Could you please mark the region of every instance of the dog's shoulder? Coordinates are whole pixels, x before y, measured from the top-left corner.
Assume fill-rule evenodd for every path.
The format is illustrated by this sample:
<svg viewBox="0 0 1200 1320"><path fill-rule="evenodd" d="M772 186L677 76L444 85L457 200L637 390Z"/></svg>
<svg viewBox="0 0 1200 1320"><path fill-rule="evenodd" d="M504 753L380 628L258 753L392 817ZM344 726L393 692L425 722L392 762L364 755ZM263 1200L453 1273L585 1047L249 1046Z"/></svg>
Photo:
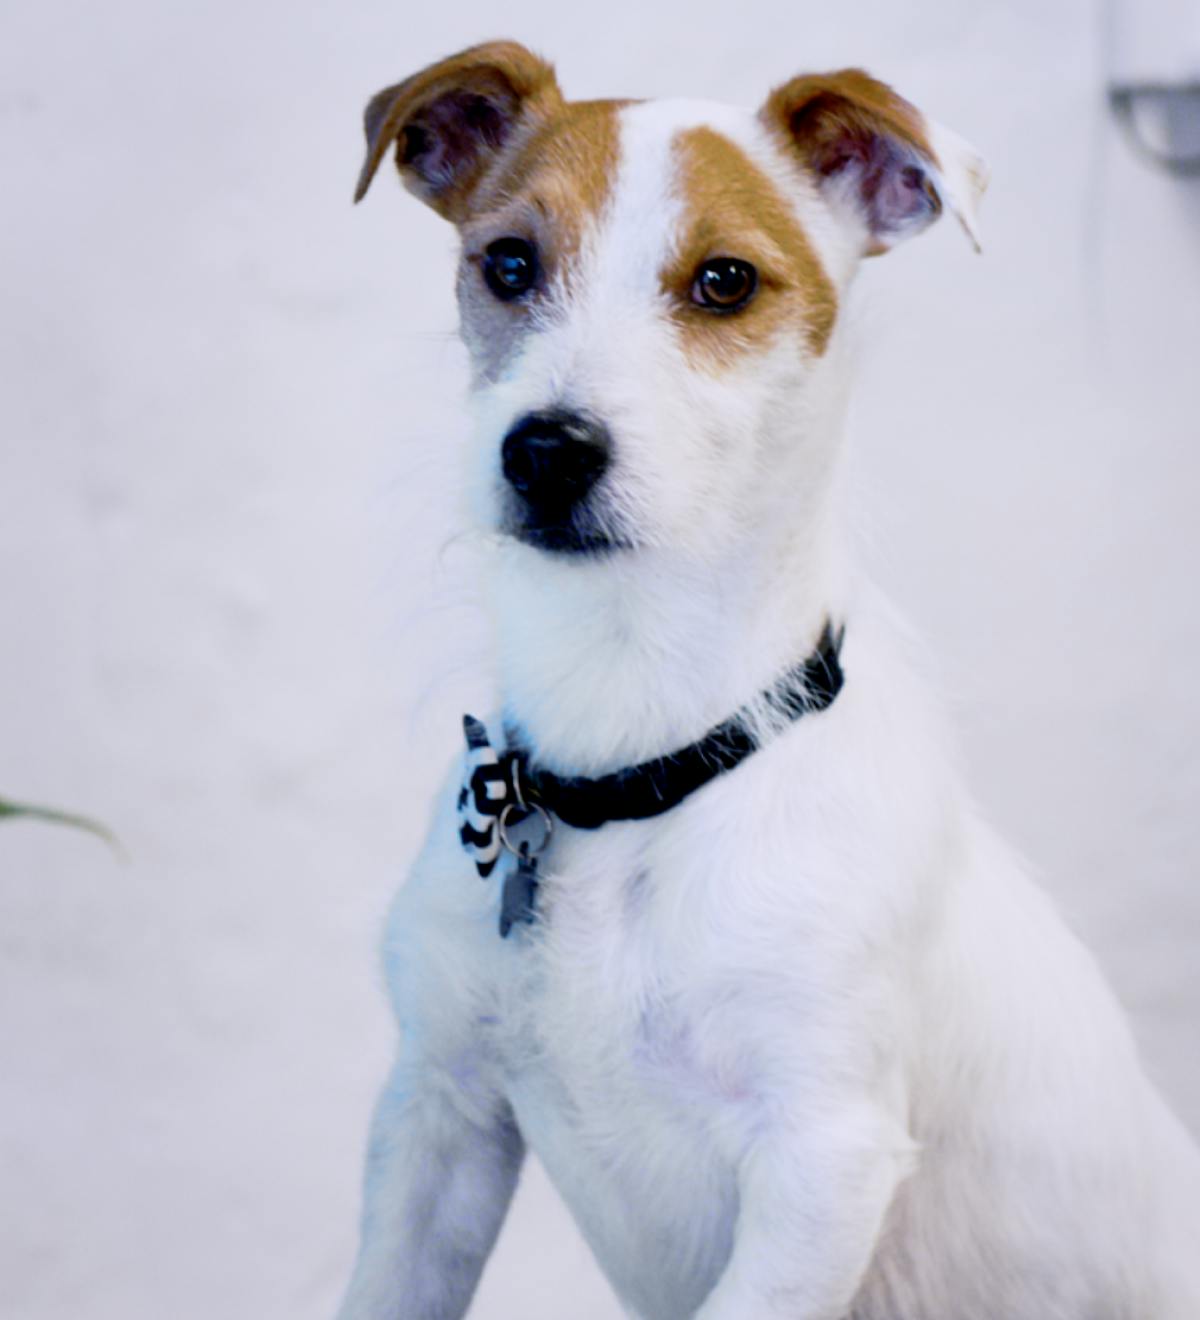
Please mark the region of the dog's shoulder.
<svg viewBox="0 0 1200 1320"><path fill-rule="evenodd" d="M393 898L386 923L382 953L387 984L400 1022L420 1019L423 1031L431 1026L452 1035L474 1012L496 973L497 938L494 878L482 879L460 843L457 806L462 776L462 757L455 757L442 778L422 845Z"/></svg>

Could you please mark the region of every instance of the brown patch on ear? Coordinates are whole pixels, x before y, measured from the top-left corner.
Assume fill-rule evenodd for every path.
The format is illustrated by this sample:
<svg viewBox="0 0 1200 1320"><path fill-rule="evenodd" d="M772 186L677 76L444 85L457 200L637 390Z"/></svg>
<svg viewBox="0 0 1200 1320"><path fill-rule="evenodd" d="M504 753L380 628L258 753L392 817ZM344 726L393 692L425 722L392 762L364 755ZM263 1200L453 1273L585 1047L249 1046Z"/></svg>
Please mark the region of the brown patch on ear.
<svg viewBox="0 0 1200 1320"><path fill-rule="evenodd" d="M664 275L664 289L671 298L686 351L708 366L725 367L743 353L761 349L789 322L801 328L811 352L819 356L825 350L837 316L837 292L789 202L766 173L732 140L706 126L679 131L675 139L684 207L680 252ZM739 311L721 314L693 304L690 295L696 269L704 260L724 255L750 261L758 271L758 288L753 298Z"/></svg>
<svg viewBox="0 0 1200 1320"><path fill-rule="evenodd" d="M868 232L863 255L876 255L932 223L944 210L942 164L933 146L927 122L917 109L888 86L856 68L832 73L800 75L772 92L760 112L760 118L832 197L836 204L851 196ZM949 200L974 239L972 227L951 192Z"/></svg>
<svg viewBox="0 0 1200 1320"><path fill-rule="evenodd" d="M364 117L367 151L355 191L356 202L364 196L390 144L396 143L396 160L405 185L445 217L458 222L466 215L472 193L502 150L510 145L516 133L551 115L563 104L552 66L516 42L490 42L458 53L377 94L368 104Z"/></svg>
<svg viewBox="0 0 1200 1320"><path fill-rule="evenodd" d="M922 153L934 166L938 164L919 111L887 85L858 69L847 69L832 73L798 76L772 92L760 113L771 128L784 133L800 150L806 165L825 176L845 163L846 140L861 140L884 132Z"/></svg>

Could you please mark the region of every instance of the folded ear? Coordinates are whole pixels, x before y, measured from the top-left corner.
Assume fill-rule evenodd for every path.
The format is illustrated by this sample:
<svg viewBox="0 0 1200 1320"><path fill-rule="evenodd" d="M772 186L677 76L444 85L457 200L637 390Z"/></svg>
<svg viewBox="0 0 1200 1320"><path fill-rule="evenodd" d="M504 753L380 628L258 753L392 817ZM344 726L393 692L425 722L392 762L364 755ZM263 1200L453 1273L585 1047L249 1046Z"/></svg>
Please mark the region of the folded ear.
<svg viewBox="0 0 1200 1320"><path fill-rule="evenodd" d="M449 220L460 220L469 207L470 197L492 161L523 124L560 106L561 98L552 66L522 46L512 42L493 42L473 47L427 68L372 97L363 116L368 148L355 191L355 202L364 196L388 147L396 142L396 161L406 186Z"/></svg>
<svg viewBox="0 0 1200 1320"><path fill-rule="evenodd" d="M987 168L981 158L958 136L924 118L918 110L885 85L858 69L798 77L773 91L759 114L772 130L782 133L832 205L849 208L865 227L864 255L879 254L930 225L946 206L955 213L977 251L980 247L976 227L977 206L987 185Z"/></svg>

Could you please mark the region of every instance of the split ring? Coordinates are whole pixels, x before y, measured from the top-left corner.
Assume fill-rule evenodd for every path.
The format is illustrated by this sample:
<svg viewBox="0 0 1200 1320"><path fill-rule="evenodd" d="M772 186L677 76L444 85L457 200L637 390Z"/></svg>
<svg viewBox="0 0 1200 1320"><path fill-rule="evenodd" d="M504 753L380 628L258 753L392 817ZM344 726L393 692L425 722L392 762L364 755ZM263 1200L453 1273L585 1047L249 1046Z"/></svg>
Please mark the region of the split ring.
<svg viewBox="0 0 1200 1320"><path fill-rule="evenodd" d="M537 803L527 803L522 806L515 803L508 803L499 816L498 825L499 838L505 849L515 856L522 857L522 846L527 849L527 855L531 857L537 856L545 850L551 840L554 826L552 817L548 811ZM543 834L535 847L531 844L517 845L509 838L508 825L513 812L521 812L520 819L512 822L515 826L534 815L538 817L543 829Z"/></svg>

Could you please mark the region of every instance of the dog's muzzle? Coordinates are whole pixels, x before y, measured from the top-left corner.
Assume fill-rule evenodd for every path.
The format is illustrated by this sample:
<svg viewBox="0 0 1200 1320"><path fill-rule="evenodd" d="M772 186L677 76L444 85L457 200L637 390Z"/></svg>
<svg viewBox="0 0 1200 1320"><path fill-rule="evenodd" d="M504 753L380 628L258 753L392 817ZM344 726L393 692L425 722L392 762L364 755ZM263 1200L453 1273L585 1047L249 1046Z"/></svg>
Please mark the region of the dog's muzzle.
<svg viewBox="0 0 1200 1320"><path fill-rule="evenodd" d="M519 538L542 549L581 553L610 547L612 542L585 506L586 498L609 466L612 448L611 436L603 423L580 414L555 410L529 414L519 420L503 441L501 456L503 476L516 496L512 529Z"/></svg>

